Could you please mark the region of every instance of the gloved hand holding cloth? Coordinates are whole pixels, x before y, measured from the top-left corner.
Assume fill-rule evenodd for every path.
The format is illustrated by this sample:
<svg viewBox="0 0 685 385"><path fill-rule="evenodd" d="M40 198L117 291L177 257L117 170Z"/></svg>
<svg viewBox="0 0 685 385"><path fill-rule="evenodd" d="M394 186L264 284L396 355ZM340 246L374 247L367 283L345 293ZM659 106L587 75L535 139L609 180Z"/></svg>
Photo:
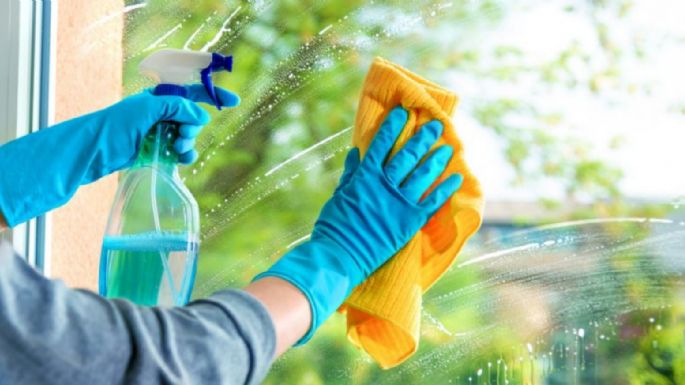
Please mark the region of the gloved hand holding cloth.
<svg viewBox="0 0 685 385"><path fill-rule="evenodd" d="M442 172L452 153L448 146L432 152L426 163L417 167L421 159L429 150L442 131L440 122L428 122L397 155L386 164L389 152L407 121L408 111L398 106L387 116L364 159L360 160L359 148L352 149L346 158L345 169L334 195L324 206L313 230L310 240L298 246L284 256L266 272L255 277L275 276L291 282L307 296L312 308L312 326L300 343L308 341L318 326L334 312L350 294L352 290L384 263L413 236L461 185L462 177L456 174L447 179L425 199L421 200L421 196Z"/></svg>
<svg viewBox="0 0 685 385"><path fill-rule="evenodd" d="M449 117L456 104L455 95L385 60L377 59L372 66L363 89L356 120L353 141L354 148L349 152L339 186L330 200L325 204L315 225L310 239L291 250L267 271L255 277L275 276L289 281L307 295L312 311L311 327L300 343L308 341L317 328L346 300L342 310L348 313L348 338L369 353L384 367L394 366L410 356L417 348L420 323L421 294L431 286L452 263L463 244L478 228L481 220L482 198L478 182L465 165L462 148Z"/></svg>

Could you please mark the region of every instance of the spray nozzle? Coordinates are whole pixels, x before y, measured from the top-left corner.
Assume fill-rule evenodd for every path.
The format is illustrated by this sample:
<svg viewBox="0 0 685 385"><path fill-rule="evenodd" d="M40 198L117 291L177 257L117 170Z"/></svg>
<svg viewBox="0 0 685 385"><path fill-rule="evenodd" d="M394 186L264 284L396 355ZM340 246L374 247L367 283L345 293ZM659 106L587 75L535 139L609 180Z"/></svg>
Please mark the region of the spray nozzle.
<svg viewBox="0 0 685 385"><path fill-rule="evenodd" d="M151 54L142 61L139 66L141 72L159 82L154 91L155 95L174 95L185 96L186 91L184 85L196 79L199 73L203 85L215 106L220 110L221 104L216 94L211 77L213 72L225 71L232 72L233 62L233 56L225 56L217 53L199 52L187 50L169 49L162 49Z"/></svg>
<svg viewBox="0 0 685 385"><path fill-rule="evenodd" d="M211 77L212 72L216 72L224 70L228 72L232 72L233 62L233 56L226 56L216 53L212 53L210 64L201 71L201 80L208 94L214 103L218 110L221 110L221 104L216 94Z"/></svg>

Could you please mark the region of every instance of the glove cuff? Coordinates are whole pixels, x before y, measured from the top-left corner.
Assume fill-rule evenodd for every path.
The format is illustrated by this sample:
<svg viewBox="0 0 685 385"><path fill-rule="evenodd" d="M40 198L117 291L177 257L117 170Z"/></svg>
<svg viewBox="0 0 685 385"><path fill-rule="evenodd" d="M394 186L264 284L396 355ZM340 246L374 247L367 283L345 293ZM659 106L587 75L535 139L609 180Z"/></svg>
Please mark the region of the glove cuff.
<svg viewBox="0 0 685 385"><path fill-rule="evenodd" d="M264 277L271 276L283 279L297 287L308 299L311 309L311 322L310 327L306 334L294 346L305 344L312 337L318 328L345 300L350 294L353 288L363 281L363 274L350 257L333 242L324 238L319 238L299 245L287 253L267 271L256 276L253 281Z"/></svg>

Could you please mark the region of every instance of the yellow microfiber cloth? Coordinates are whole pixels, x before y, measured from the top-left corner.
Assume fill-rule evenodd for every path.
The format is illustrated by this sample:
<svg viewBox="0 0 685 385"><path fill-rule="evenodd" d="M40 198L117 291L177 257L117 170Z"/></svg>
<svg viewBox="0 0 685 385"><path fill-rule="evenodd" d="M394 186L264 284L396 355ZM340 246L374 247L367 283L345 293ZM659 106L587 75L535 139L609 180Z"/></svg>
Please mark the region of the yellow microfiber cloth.
<svg viewBox="0 0 685 385"><path fill-rule="evenodd" d="M439 119L444 125L444 131L436 146L447 144L453 147L453 156L446 169L433 187L453 173L460 173L463 177L463 183L460 189L412 239L408 244L362 284L356 288L341 309L347 314L347 336L353 343L367 352L384 368L390 368L404 361L416 351L419 339L422 295L452 264L467 239L476 232L481 223L483 199L479 182L466 166L463 156L463 149L450 118L457 103L457 96L449 91L414 74L396 64L377 57L373 63L364 83L355 122L353 144L364 154L381 123L389 111L399 104L409 111L408 122L393 148L392 155L401 148L412 135L418 131L421 125L433 119Z"/></svg>

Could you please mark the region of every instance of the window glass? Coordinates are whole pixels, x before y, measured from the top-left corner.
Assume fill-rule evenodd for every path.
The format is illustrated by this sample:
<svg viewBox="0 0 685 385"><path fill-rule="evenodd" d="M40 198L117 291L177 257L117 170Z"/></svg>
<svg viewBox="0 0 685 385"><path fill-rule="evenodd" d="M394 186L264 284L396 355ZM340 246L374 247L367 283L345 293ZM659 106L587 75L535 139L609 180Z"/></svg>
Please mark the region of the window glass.
<svg viewBox="0 0 685 385"><path fill-rule="evenodd" d="M346 341L344 316L335 314L306 346L292 350L276 363L266 383L357 384L662 384L685 383L683 280L685 240L685 179L679 166L685 161L685 104L683 100L685 57L684 5L674 0L665 0L657 7L650 0L556 1L256 1L125 1L124 88L130 94L153 84L137 73L137 65L147 54L164 47L214 51L235 56L234 72L216 76L216 83L242 95L241 107L216 113L199 140L201 159L181 172L199 202L202 214L202 244L194 297L202 297L222 288L241 287L309 233L321 207L336 186L349 145L361 82L374 55L383 56L457 92L461 99L454 121L465 147L467 160L483 184L487 202L483 226L445 276L424 297L421 348L408 362L386 372Z"/></svg>

